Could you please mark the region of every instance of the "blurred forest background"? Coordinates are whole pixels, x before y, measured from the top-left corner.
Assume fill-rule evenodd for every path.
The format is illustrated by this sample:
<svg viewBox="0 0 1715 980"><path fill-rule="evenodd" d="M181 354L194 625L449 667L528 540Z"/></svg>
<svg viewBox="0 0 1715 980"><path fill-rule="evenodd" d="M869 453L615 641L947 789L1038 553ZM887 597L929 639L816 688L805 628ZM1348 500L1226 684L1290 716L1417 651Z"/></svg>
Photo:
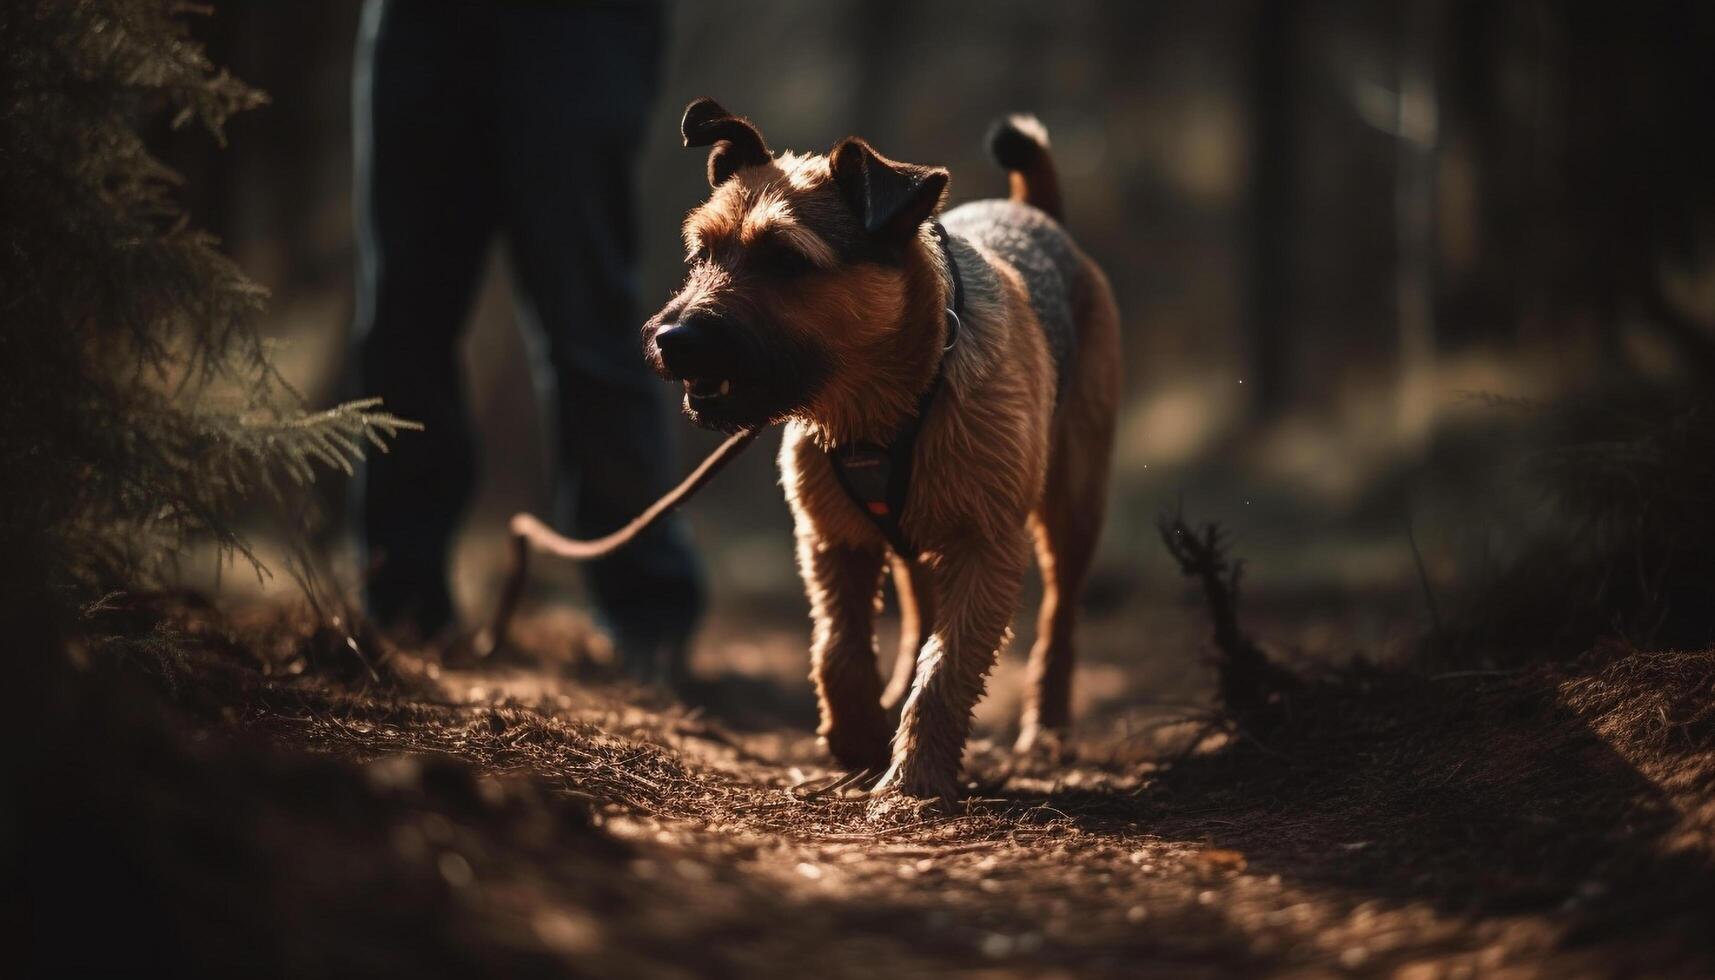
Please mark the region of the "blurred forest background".
<svg viewBox="0 0 1715 980"><path fill-rule="evenodd" d="M679 218L707 193L703 154L678 147L679 108L705 94L758 121L774 147L817 151L858 132L891 157L951 166L954 202L1003 193L980 139L994 115L1033 110L1052 132L1073 234L1110 274L1123 306L1127 379L1111 516L1080 632L1075 741L1051 761L1007 753L1023 670L1017 651L996 668L967 752L968 796L947 816L880 824L817 744L804 658L809 629L770 453L751 452L689 507L715 598L684 701L604 681L599 647L575 612L522 617L513 658L473 664L384 642L321 579L320 549L347 590L360 576L338 522L316 522L299 489L377 441L414 435L352 391L351 63L360 0L229 0L191 17L175 0L44 0L0 5L0 634L18 652L0 710L0 859L19 899L5 947L56 977L164 964L177 975L734 974L916 975L940 967L1115 975L1709 976L1715 883L1715 498L1715 5L1699 0L1588 3L1487 0L1122 2L681 0L641 178L644 304L679 282ZM458 596L470 626L493 606L509 513L550 499L526 360L498 247L468 334L468 378L483 440L483 490L460 543ZM537 600L577 600L576 568L536 576ZM675 428L687 468L715 439L685 424ZM338 514L347 481L318 478L309 491Z"/></svg>
<svg viewBox="0 0 1715 980"><path fill-rule="evenodd" d="M1691 1L1636 4L1473 0L1225 0L1207 3L902 0L695 2L673 4L670 52L641 179L645 305L667 295L680 278L679 219L706 194L701 157L678 148L677 110L704 93L757 120L775 147L820 151L857 132L894 157L951 166L953 202L1004 193L1004 178L981 153L983 127L1003 111L1035 111L1051 130L1073 233L1114 279L1124 317L1127 393L1117 457L1115 503L1091 600L1095 612L1177 599L1182 589L1152 530L1157 514L1177 508L1232 528L1260 602L1335 603L1338 635L1310 627L1292 638L1314 652L1385 654L1431 625L1437 592L1481 590L1555 503L1519 466L1545 425L1570 411L1694 389L1715 373L1715 253L1709 249L1714 166L1708 97L1715 87L1715 6ZM352 295L350 80L357 0L233 1L193 24L216 63L270 94L271 104L232 120L226 150L192 134L160 133L195 220L218 234L244 271L273 292L268 324L286 373L317 404L343 398ZM521 340L511 320L503 251L498 249L469 334L469 377L483 441L483 490L461 544L459 596L468 618L488 608L501 558L505 514L547 506L548 489ZM712 574L717 611L767 607L802 616L788 528L769 452L753 452L689 509ZM679 447L687 466L713 443L686 424ZM1553 424L1576 440L1602 429ZM575 574L564 570L551 586L575 590Z"/></svg>

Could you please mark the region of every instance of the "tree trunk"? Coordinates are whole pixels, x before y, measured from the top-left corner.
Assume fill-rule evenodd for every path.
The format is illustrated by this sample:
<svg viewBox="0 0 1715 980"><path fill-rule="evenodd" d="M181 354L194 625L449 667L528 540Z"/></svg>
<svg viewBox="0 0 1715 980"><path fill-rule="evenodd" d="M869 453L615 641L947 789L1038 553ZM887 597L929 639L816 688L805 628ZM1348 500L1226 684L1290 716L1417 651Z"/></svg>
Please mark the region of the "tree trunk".
<svg viewBox="0 0 1715 980"><path fill-rule="evenodd" d="M1251 399L1249 409L1254 419L1265 420L1278 414L1289 398L1289 335L1291 319L1291 251L1290 218L1295 152L1292 118L1294 103L1293 78L1295 9L1291 0L1260 0L1251 37L1249 89L1252 120L1249 174L1249 230L1246 311L1249 365L1246 379Z"/></svg>
<svg viewBox="0 0 1715 980"><path fill-rule="evenodd" d="M1434 247L1437 149L1439 142L1439 106L1435 70L1438 41L1441 35L1442 0L1412 0L1402 13L1396 128L1395 221L1396 243L1396 322L1399 360L1398 423L1402 437L1413 442L1426 436L1435 411Z"/></svg>

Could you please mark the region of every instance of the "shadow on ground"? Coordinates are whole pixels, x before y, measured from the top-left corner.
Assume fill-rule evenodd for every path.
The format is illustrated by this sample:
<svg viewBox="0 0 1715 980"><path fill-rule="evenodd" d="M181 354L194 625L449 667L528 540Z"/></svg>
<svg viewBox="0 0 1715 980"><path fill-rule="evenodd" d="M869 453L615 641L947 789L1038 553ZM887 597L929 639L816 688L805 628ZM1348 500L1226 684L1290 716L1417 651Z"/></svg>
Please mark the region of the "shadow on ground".
<svg viewBox="0 0 1715 980"><path fill-rule="evenodd" d="M1466 919L1543 914L1569 949L1623 940L1627 951L1613 965L1670 967L1680 955L1715 951L1703 920L1715 903L1715 864L1711 860L1710 790L1715 788L1715 654L1632 654L1579 672L1430 678L1394 672L1354 672L1298 693L1290 716L1263 741L1240 734L1214 750L1186 756L1136 792L1058 789L1046 798L1022 791L1002 795L1011 801L1053 805L1094 834L1144 824L1165 838L1203 843L1242 855L1248 869L1325 891L1399 907L1425 902L1444 915Z"/></svg>

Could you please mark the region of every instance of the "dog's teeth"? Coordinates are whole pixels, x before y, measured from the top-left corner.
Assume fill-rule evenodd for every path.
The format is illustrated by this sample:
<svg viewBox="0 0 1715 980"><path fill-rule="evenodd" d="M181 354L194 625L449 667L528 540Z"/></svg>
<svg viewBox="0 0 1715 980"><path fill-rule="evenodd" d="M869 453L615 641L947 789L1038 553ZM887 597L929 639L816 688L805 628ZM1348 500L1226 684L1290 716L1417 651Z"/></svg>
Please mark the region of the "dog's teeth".
<svg viewBox="0 0 1715 980"><path fill-rule="evenodd" d="M722 380L719 386L719 394L723 396L729 394L730 390L730 381Z"/></svg>

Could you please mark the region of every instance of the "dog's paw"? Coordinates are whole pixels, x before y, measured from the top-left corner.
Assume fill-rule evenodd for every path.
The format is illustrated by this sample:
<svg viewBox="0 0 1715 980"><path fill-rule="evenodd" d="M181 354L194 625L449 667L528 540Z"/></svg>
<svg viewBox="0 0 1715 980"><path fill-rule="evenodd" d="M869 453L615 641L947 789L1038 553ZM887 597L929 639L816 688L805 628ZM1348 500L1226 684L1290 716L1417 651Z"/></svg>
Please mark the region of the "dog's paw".
<svg viewBox="0 0 1715 980"><path fill-rule="evenodd" d="M1025 724L1012 748L1016 754L1057 764L1065 762L1071 754L1066 729Z"/></svg>
<svg viewBox="0 0 1715 980"><path fill-rule="evenodd" d="M913 796L895 790L879 788L870 792L865 817L869 823L884 826L896 826L918 822L950 811L951 803L941 798Z"/></svg>
<svg viewBox="0 0 1715 980"><path fill-rule="evenodd" d="M920 818L929 811L947 812L959 796L956 778L953 774L935 777L896 762L880 779L870 793L869 819L876 822L890 822L897 816Z"/></svg>

